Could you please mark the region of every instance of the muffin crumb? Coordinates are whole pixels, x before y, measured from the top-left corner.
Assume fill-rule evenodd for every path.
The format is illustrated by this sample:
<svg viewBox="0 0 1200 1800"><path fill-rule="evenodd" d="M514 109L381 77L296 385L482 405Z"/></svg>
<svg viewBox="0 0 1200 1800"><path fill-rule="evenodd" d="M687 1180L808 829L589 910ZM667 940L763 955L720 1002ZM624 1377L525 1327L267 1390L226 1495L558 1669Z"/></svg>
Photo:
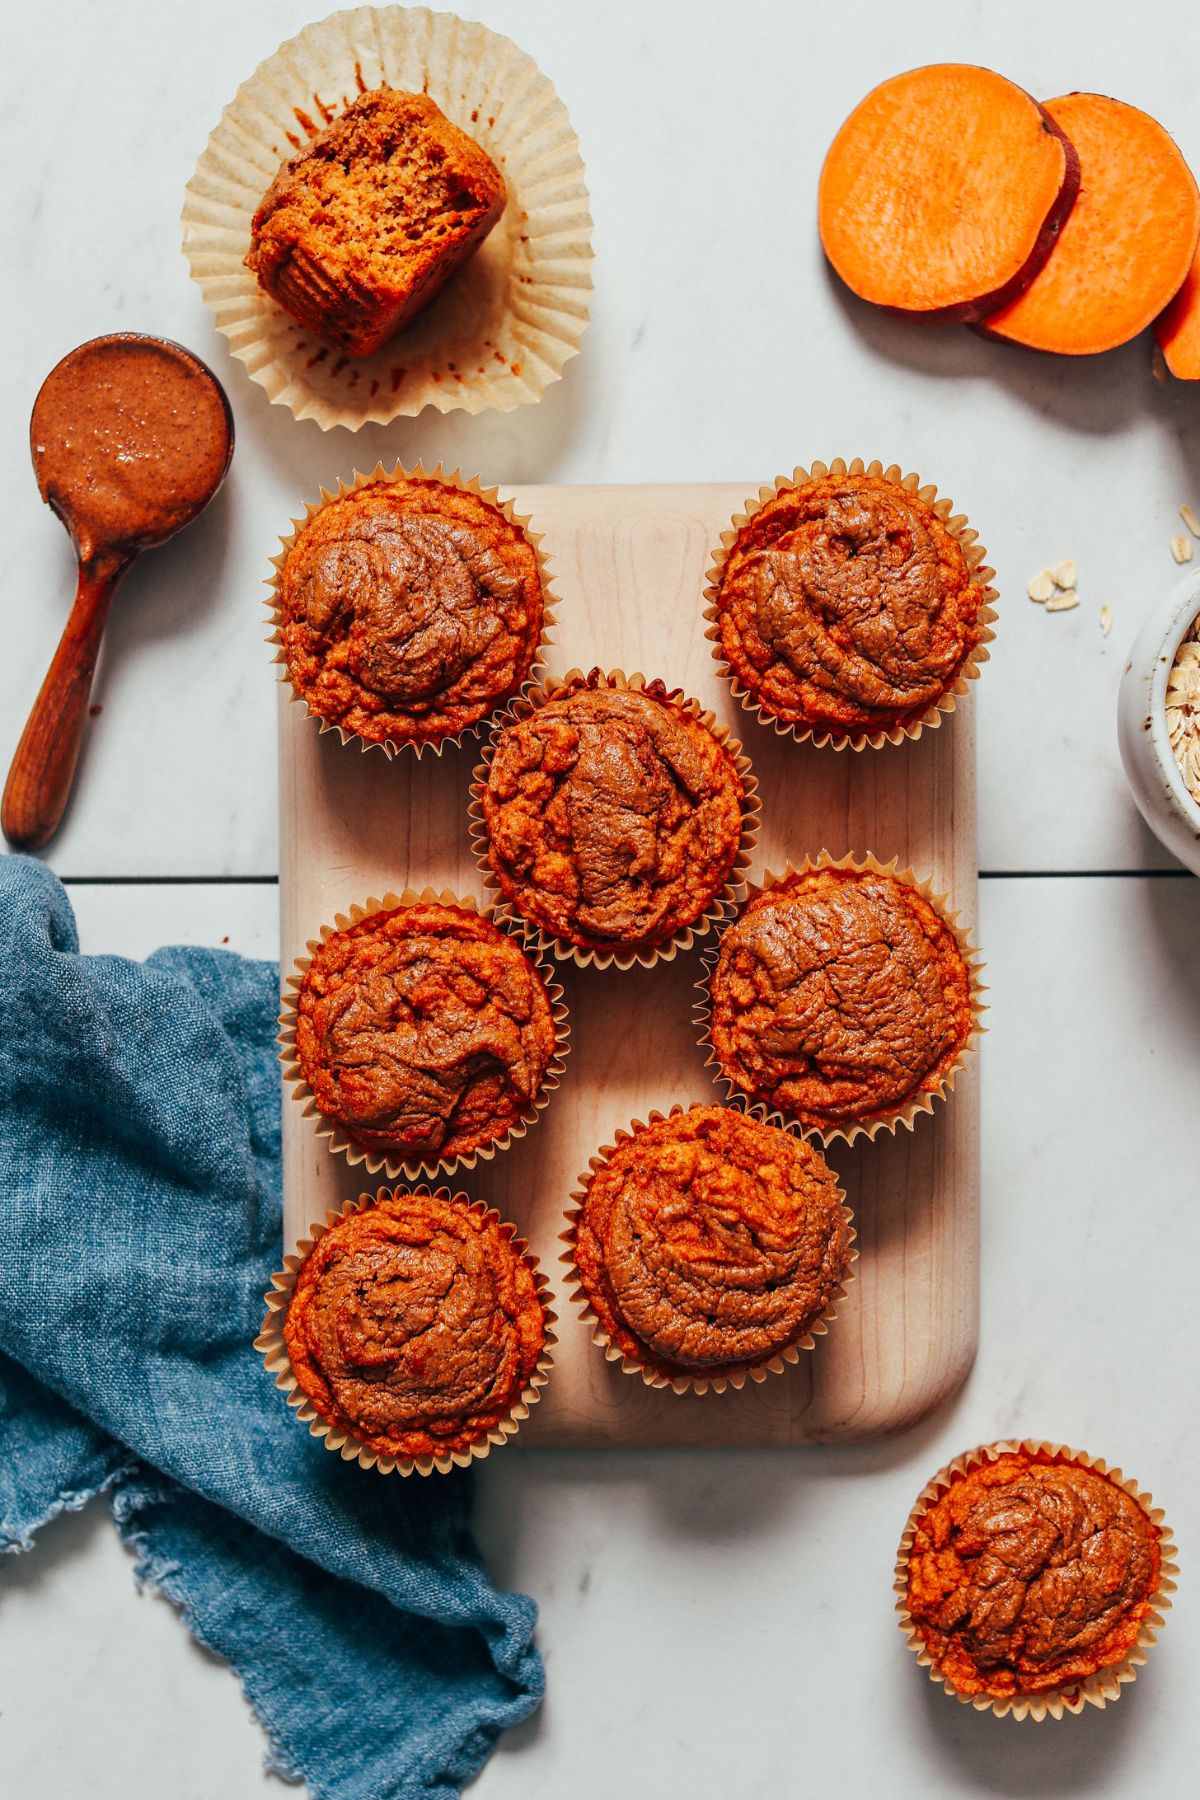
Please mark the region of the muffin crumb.
<svg viewBox="0 0 1200 1800"><path fill-rule="evenodd" d="M415 317L473 252L502 215L507 197L502 175L480 146L448 120L428 94L412 94L384 87L364 93L281 167L254 214L246 263L267 293L324 344L360 358L372 354Z"/></svg>

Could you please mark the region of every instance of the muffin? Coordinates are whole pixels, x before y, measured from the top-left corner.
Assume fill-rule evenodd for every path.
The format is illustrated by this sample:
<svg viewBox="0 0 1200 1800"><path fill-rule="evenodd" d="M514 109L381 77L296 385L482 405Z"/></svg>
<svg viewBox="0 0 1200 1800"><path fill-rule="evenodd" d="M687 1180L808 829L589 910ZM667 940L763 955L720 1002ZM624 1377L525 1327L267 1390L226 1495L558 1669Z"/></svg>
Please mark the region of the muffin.
<svg viewBox="0 0 1200 1800"><path fill-rule="evenodd" d="M709 587L715 651L742 698L780 726L840 747L898 741L937 721L983 656L992 595L974 535L932 488L918 488L917 478L858 461L797 471L726 535Z"/></svg>
<svg viewBox="0 0 1200 1800"><path fill-rule="evenodd" d="M574 1274L604 1343L653 1385L701 1386L777 1371L822 1332L849 1274L853 1233L835 1177L816 1148L794 1135L721 1106L710 1105L653 1117L594 1161L567 1239Z"/></svg>
<svg viewBox="0 0 1200 1800"><path fill-rule="evenodd" d="M898 1606L911 1643L950 1691L979 1705L998 1701L996 1710L1043 1711L1051 1698L1072 1710L1116 1695L1132 1654L1152 1637L1172 1547L1147 1497L1105 1465L1054 1445L1003 1443L971 1453L943 1470L922 1496L903 1539L897 1567Z"/></svg>
<svg viewBox="0 0 1200 1800"><path fill-rule="evenodd" d="M431 475L379 475L326 501L299 530L280 560L275 581L279 654L294 692L323 723L384 749L441 744L470 728L512 696L527 679L536 658L547 611L538 552L519 525L491 496Z"/></svg>
<svg viewBox="0 0 1200 1800"><path fill-rule="evenodd" d="M644 961L712 914L736 867L750 811L748 765L694 704L657 681L646 684L593 670L531 697L530 709L498 728L485 765L477 772L476 809L486 836L485 869L511 912L553 941L561 953Z"/></svg>
<svg viewBox="0 0 1200 1800"><path fill-rule="evenodd" d="M297 1270L281 1324L290 1376L318 1419L376 1459L445 1467L513 1431L534 1395L551 1335L535 1261L497 1214L447 1191L382 1191L376 1201L345 1213L320 1234ZM270 1316L264 1336L274 1342Z"/></svg>
<svg viewBox="0 0 1200 1800"><path fill-rule="evenodd" d="M358 358L370 355L412 320L477 248L505 210L506 192L502 175L485 151L444 116L431 97L382 87L362 94L281 167L254 214L246 263L265 292L324 344Z"/></svg>
<svg viewBox="0 0 1200 1800"><path fill-rule="evenodd" d="M976 1028L972 970L952 926L918 887L872 863L861 865L849 861L792 871L755 893L722 935L711 965L708 1025L713 1060L734 1092L819 1134L851 1136L899 1121L946 1087Z"/></svg>
<svg viewBox="0 0 1200 1800"><path fill-rule="evenodd" d="M531 1120L557 1072L558 1037L553 999L536 964L490 920L462 906L421 899L367 913L327 936L315 949L295 992L293 1037L294 1068L320 1114L334 1128L334 1148L355 1148L402 1168L445 1166L506 1143L514 1130Z"/></svg>

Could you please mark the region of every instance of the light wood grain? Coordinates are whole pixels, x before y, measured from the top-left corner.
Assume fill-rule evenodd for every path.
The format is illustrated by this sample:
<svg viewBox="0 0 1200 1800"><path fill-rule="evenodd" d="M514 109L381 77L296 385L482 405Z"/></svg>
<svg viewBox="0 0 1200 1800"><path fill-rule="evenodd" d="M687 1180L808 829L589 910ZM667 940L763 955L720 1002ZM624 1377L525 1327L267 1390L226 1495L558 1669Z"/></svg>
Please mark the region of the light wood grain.
<svg viewBox="0 0 1200 1800"><path fill-rule="evenodd" d="M690 1022L700 949L650 970L562 970L574 1035L562 1087L527 1138L453 1184L494 1204L525 1231L556 1289L559 1339L554 1375L515 1444L788 1444L869 1438L909 1426L957 1389L973 1360L978 1324L978 1090L974 1057L948 1100L909 1131L830 1151L856 1218L861 1256L841 1315L798 1366L736 1393L680 1396L653 1390L604 1361L561 1288L558 1239L569 1194L593 1151L651 1108L716 1097ZM932 879L971 924L976 910L974 737L970 701L916 743L856 754L796 745L742 714L719 676L703 633L702 594L711 549L752 488L721 486L645 488L520 488L512 498L544 535L560 606L550 669L620 667L681 686L730 725L754 762L763 801L762 830L751 875L820 850L894 856ZM322 734L281 689L281 939L285 974L323 921L370 894L428 884L484 897L467 834L466 812L475 748L389 761ZM332 1156L298 1107L284 1099L285 1229L289 1248L310 1222L367 1185L343 1157Z"/></svg>

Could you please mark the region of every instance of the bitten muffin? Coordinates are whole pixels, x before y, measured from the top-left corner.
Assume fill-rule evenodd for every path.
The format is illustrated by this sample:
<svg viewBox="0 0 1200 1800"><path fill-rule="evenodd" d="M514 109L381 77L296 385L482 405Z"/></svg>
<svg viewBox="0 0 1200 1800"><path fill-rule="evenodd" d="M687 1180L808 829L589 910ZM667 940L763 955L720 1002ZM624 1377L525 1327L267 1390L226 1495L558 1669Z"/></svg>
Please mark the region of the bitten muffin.
<svg viewBox="0 0 1200 1800"><path fill-rule="evenodd" d="M298 1272L284 1323L284 1340L297 1383L322 1418L380 1456L402 1459L446 1456L469 1450L503 1425L528 1389L547 1341L547 1323L532 1264L495 1215L444 1193L383 1193L374 1205L343 1215L321 1236Z"/></svg>
<svg viewBox="0 0 1200 1800"><path fill-rule="evenodd" d="M831 473L779 489L736 532L714 585L718 648L733 677L766 716L840 740L861 739L917 724L954 687L985 637L984 589L974 577L962 544L929 501L882 474Z"/></svg>
<svg viewBox="0 0 1200 1800"><path fill-rule="evenodd" d="M968 1043L974 1024L970 970L951 928L915 888L892 876L871 871L828 867L796 872L753 896L722 936L710 980L710 1040L719 1067L734 1088L812 1130L831 1131L895 1119L923 1095L938 1092Z"/></svg>
<svg viewBox="0 0 1200 1800"><path fill-rule="evenodd" d="M296 996L295 1047L297 1063L321 1113L358 1146L410 1164L449 1162L497 1143L534 1110L557 1045L552 1002L535 963L488 919L456 906L419 902L372 914L327 938L314 954Z"/></svg>
<svg viewBox="0 0 1200 1800"><path fill-rule="evenodd" d="M254 215L246 263L264 290L321 342L357 357L369 356L415 317L479 245L503 213L507 196L501 173L479 145L447 119L429 96L383 88L364 93L281 167Z"/></svg>
<svg viewBox="0 0 1200 1800"><path fill-rule="evenodd" d="M1019 1448L954 1475L946 1492L917 1516L908 1562L906 1609L939 1675L963 1695L1001 1697L1042 1694L1086 1678L1123 1660L1135 1646L1160 1580L1160 1530L1132 1495L1106 1476L1065 1454Z"/></svg>
<svg viewBox="0 0 1200 1800"><path fill-rule="evenodd" d="M571 1252L581 1285L604 1335L634 1364L665 1377L729 1374L759 1367L802 1339L831 1307L849 1267L851 1232L835 1177L815 1147L789 1133L720 1106L696 1106L638 1128L592 1173L573 1229Z"/></svg>
<svg viewBox="0 0 1200 1800"><path fill-rule="evenodd" d="M654 949L699 920L718 896L734 868L741 842L745 791L735 757L719 739L656 680L642 689L607 686L597 670L558 689L546 703L504 727L497 736L479 803L488 839L488 865L504 897L527 922L565 945L602 953Z"/></svg>
<svg viewBox="0 0 1200 1800"><path fill-rule="evenodd" d="M315 716L370 743L396 746L440 743L477 723L521 688L537 655L546 612L537 553L522 530L498 506L474 492L434 478L400 477L369 482L327 503L301 528L283 562L276 583L281 652L292 687Z"/></svg>

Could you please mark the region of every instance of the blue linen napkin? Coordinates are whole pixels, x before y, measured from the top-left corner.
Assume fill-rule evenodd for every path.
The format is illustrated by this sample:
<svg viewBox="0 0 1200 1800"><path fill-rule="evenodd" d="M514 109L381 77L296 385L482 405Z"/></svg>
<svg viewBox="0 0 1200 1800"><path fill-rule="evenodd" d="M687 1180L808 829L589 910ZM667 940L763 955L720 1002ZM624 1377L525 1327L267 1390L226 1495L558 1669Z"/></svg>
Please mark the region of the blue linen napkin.
<svg viewBox="0 0 1200 1800"><path fill-rule="evenodd" d="M0 1551L25 1549L44 1522L107 1488L119 1531L139 1556L139 1573L175 1602L194 1636L233 1665L269 1738L269 1765L324 1800L423 1800L453 1796L487 1757L500 1731L535 1709L544 1687L531 1600L492 1588L469 1533L470 1474L426 1479L375 1476L330 1454L295 1420L252 1347L271 1270L279 1265L281 1218L276 967L213 949L162 949L143 964L111 956L80 956L71 905L57 879L36 860L0 858Z"/></svg>

